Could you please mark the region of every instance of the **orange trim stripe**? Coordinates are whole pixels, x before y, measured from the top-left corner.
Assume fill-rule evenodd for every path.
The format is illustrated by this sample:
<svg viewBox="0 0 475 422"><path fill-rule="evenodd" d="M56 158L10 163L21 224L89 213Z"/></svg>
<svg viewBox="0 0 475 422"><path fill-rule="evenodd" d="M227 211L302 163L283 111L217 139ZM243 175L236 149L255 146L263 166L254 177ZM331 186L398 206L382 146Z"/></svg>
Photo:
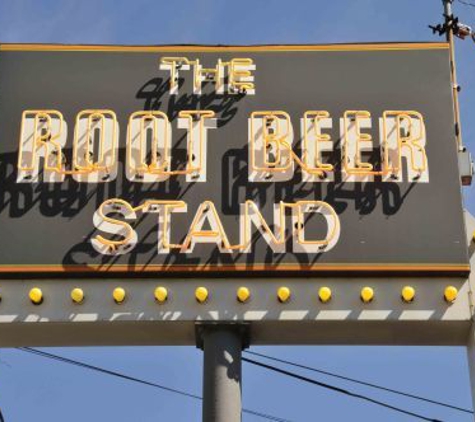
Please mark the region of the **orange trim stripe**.
<svg viewBox="0 0 475 422"><path fill-rule="evenodd" d="M162 271L167 272L186 272L199 271L203 272L212 271L262 271L273 270L296 271L310 271L314 272L331 271L337 272L352 271L376 271L409 272L413 271L422 272L463 272L470 271L470 266L461 264L365 264L361 265L355 264L344 264L336 265L326 264L320 265L282 264L271 265L267 264L241 265L225 265L221 266L217 265L200 266L186 265L149 265L144 268L138 265L132 266L122 264L109 266L93 264L89 265L79 265L26 265L22 266L16 265L8 265L0 266L0 273L9 273L24 272L28 273L39 272L52 272L56 273L69 272L129 272L133 273Z"/></svg>
<svg viewBox="0 0 475 422"><path fill-rule="evenodd" d="M156 52L261 52L318 51L323 52L334 51L390 51L413 50L444 50L449 48L448 43L374 43L372 44L331 44L323 45L319 44L313 45L254 45L246 46L242 45L230 46L196 45L184 46L186 45L170 45L150 46L138 45L134 46L106 45L72 45L50 44L0 44L0 51L55 51L78 52L128 52L133 53Z"/></svg>

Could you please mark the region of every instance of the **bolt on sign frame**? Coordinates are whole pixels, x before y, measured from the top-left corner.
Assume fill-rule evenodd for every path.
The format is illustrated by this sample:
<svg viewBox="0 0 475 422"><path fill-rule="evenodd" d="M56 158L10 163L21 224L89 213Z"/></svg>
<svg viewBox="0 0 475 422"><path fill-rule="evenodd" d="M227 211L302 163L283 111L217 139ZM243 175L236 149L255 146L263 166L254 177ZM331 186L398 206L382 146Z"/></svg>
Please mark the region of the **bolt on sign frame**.
<svg viewBox="0 0 475 422"><path fill-rule="evenodd" d="M36 345L195 344L197 322L248 323L250 344L467 344L471 335L473 310L470 264L475 221L463 211L454 122L448 43L397 43L389 44L233 46L93 46L0 44L0 233L0 346Z"/></svg>

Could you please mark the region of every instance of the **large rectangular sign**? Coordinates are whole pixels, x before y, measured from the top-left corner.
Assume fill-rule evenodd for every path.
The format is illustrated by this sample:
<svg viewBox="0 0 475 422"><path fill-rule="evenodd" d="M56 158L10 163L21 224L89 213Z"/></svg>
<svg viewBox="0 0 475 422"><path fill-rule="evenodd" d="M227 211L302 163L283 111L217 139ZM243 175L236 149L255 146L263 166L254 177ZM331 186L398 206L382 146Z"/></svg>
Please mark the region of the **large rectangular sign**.
<svg viewBox="0 0 475 422"><path fill-rule="evenodd" d="M121 273L212 271L329 273L396 272L464 275L469 271L454 131L453 106L447 44L217 47L209 46L119 47L22 45L0 45L0 273L117 272Z"/></svg>

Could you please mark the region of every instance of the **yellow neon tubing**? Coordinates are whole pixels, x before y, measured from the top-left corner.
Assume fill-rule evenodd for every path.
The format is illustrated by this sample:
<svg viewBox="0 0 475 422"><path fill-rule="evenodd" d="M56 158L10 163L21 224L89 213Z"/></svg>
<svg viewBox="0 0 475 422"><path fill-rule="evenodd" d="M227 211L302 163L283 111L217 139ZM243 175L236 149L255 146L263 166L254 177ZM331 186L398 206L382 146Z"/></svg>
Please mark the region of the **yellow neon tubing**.
<svg viewBox="0 0 475 422"><path fill-rule="evenodd" d="M18 167L20 171L34 171L37 165L37 149L41 147L45 148L44 166L44 170L54 172L63 175L80 174L89 173L89 171L79 171L75 170L69 171L63 170L62 161L63 154L61 145L54 140L58 139L61 135L64 121L63 114L55 110L27 110L22 113L22 119L19 152ZM35 116L33 135L34 138L33 143L32 160L30 166L22 166L23 150L23 146L21 141L24 133L24 121L29 113ZM48 146L52 144L57 152L57 166L55 167L49 165L50 150ZM55 116L59 118L60 125L58 134L54 135L51 132L51 116ZM48 123L47 126L48 129L46 133L37 137L39 119L46 119Z"/></svg>
<svg viewBox="0 0 475 422"><path fill-rule="evenodd" d="M110 218L104 215L102 211L102 208L105 203L119 203L130 210L134 212L134 208L126 201L118 198L115 198L104 201L101 205L97 211L100 217L106 222L116 224L126 228L127 226L131 226L126 222L115 219ZM111 250L115 250L119 247L128 243L134 234L129 231L129 234L121 240L110 240L105 238L101 235L96 235L95 240L96 240L104 245L108 246Z"/></svg>
<svg viewBox="0 0 475 422"><path fill-rule="evenodd" d="M77 114L74 134L73 157L73 161L74 169L90 172L95 171L104 171L108 172L110 167L114 166L116 159L116 134L117 118L115 112L108 110L90 109L92 110L84 110ZM94 118L98 118L101 119L101 133L99 145L100 150L99 161L95 163L90 162L90 148L89 143L91 136L91 123ZM78 133L79 121L85 114L88 118L86 135L86 153L85 158L87 166L83 166L78 163L78 153L79 137ZM105 126L105 116L109 115L113 120L111 156L111 166L107 166L104 150Z"/></svg>
<svg viewBox="0 0 475 422"><path fill-rule="evenodd" d="M406 111L388 110L383 113L383 134L386 139L387 135L387 126L386 121L389 116L395 115L397 119L396 127L397 133L398 155L398 166L392 171L397 172L402 168L402 147L408 147L411 152L411 168L416 172L423 173L427 168L427 157L424 148L417 143L422 139L425 138L425 126L424 119L421 113L412 110ZM408 120L409 128L409 133L412 133L412 120L411 116L417 118L420 122L421 127L419 136L414 139L410 136L405 137L401 137L401 124L404 119ZM421 152L423 159L423 167L416 167L414 161L414 154L412 148L409 143L416 147Z"/></svg>
<svg viewBox="0 0 475 422"><path fill-rule="evenodd" d="M178 85L177 70L177 64L181 66L181 64L185 64L188 65L193 64L185 57L162 57L160 60L161 63L170 65L171 67L170 86L170 91Z"/></svg>
<svg viewBox="0 0 475 422"><path fill-rule="evenodd" d="M237 58L231 60L229 64L229 84L231 88L231 94L236 93L237 95L240 90L250 90L255 88L254 83L237 81L236 79L242 77L247 77L252 75L250 71L244 70L236 70L235 67L238 66L253 65L254 61L250 58ZM232 92L236 89L238 92Z"/></svg>
<svg viewBox="0 0 475 422"><path fill-rule="evenodd" d="M25 110L22 114L22 120L20 134L18 165L18 169L21 171L34 171L37 164L37 158L36 151L39 146L45 148L45 166L47 163L49 156L48 142L52 142L57 147L59 146L58 157L59 155L59 163L61 166L61 146L53 141L61 136L64 119L62 113L56 110ZM34 137L33 142L32 161L30 166L23 166L22 164L23 152L23 145L22 141L24 133L24 123L28 114L34 114L35 118L33 136ZM51 134L51 116L57 116L60 122L59 133L56 135ZM46 133L37 137L38 119L46 119L48 123Z"/></svg>
<svg viewBox="0 0 475 422"><path fill-rule="evenodd" d="M168 143L169 139L169 120L167 115L160 111L139 111L131 114L129 121L127 135L127 165L130 172L143 173L150 173L154 174L160 171L166 172L164 171L169 164L169 147ZM154 120L154 135L158 133L157 126L157 118L163 119L165 123L164 150L164 164L160 167L156 167L157 162L156 161L158 137L152 139L152 163L148 166L144 161L144 144L143 140L144 136L144 126L145 120ZM132 121L138 117L141 117L140 144L139 154L140 156L140 163L138 167L132 167L132 142L131 131Z"/></svg>
<svg viewBox="0 0 475 422"><path fill-rule="evenodd" d="M298 243L302 244L315 245L328 245L332 241L335 236L339 225L339 221L338 216L332 207L328 203L321 201L299 201L294 205L297 207L298 215L297 222L298 220ZM330 212L333 218L336 223L331 232L329 236L326 236L325 240L310 241L303 238L303 230L305 223L304 217L304 213L302 210L302 205L312 205L316 207L321 206L327 208Z"/></svg>
<svg viewBox="0 0 475 422"><path fill-rule="evenodd" d="M372 164L361 162L360 143L362 141L371 141L372 139L371 134L361 133L359 117L366 118L370 118L372 114L368 111L360 110L349 110L344 112L344 138L345 142L343 144L343 165L346 173L351 175L370 176L382 176L390 173L388 162L387 141L385 137L383 137L383 150L385 151L383 163L383 169L380 171L375 171ZM348 165L347 146L349 136L348 133L348 119L350 115L355 115L355 122L357 138L357 142L356 146L357 150L356 155L356 164L361 167L351 167Z"/></svg>
<svg viewBox="0 0 475 422"><path fill-rule="evenodd" d="M292 163L291 159L287 160L286 165L278 167L260 167L256 166L255 159L255 151L254 128L254 120L257 118L263 118L264 120L268 118L274 118L279 119L279 117L283 117L287 122L290 126L290 118L289 114L284 111L256 111L251 113L251 121L250 126L251 137L250 141L251 147L251 163L250 163L252 171L257 171L271 173L282 172L287 170L291 167ZM288 135L288 131L278 138L273 137L273 141L278 145L282 145L285 139ZM264 136L264 154L267 155L266 147L268 143L266 138Z"/></svg>
<svg viewBox="0 0 475 422"><path fill-rule="evenodd" d="M331 139L330 135L326 134L322 134L317 123L322 119L331 117L328 111L317 111L311 110L304 113L304 132L303 136L304 146L302 153L302 162L305 163L308 168L312 168L317 171L321 170L326 172L330 172L334 170L334 166L331 164L326 164L320 161L320 152L318 146L320 141L330 141ZM314 135L316 140L315 145L316 152L315 155L315 167L307 163L308 147L308 120L313 117L314 123Z"/></svg>
<svg viewBox="0 0 475 422"><path fill-rule="evenodd" d="M189 128L190 134L187 146L187 150L188 154L187 163L185 170L164 170L165 166L154 168L148 165L146 173L149 174L154 174L166 176L191 174L202 171L203 165L203 152L204 126L204 119L215 117L215 112L210 110L183 110L179 112L179 117L183 118L185 117L189 119ZM200 117L199 126L200 124L199 155L199 162L198 166L193 166L193 156L192 152L193 138L193 116L196 115ZM131 145L130 122L133 118L142 113L160 116L168 123L168 118L163 112L136 112L129 118L128 147L127 145L129 164L128 163L129 169L133 172L138 170L131 166ZM164 150L166 157L169 157L168 138L168 126L167 124L166 141ZM141 131L141 136L143 136L143 131Z"/></svg>
<svg viewBox="0 0 475 422"><path fill-rule="evenodd" d="M239 250L248 247L252 240L249 234L249 209L253 207L264 230L271 238L275 244L280 245L285 244L285 208L297 208L298 212L298 235L297 242L301 244L316 245L328 245L335 236L337 231L338 223L338 216L332 207L328 204L322 201L299 201L295 203L286 203L282 201L279 204L279 230L277 236L271 230L256 204L251 200L247 200L244 205L245 218L244 221L244 243L238 244L231 244L228 239L220 218L213 202L208 200L202 202L198 210L206 207L213 212L217 223L219 227L219 231L195 231L194 228L203 211L197 212L188 232L184 242L180 244L167 243L166 234L168 231L170 208L182 208L186 206L185 201L149 200L138 206L133 207L127 202L118 198L113 198L104 202L98 210L100 216L107 222L121 225L124 227L129 226L128 223L106 217L102 211L102 205L106 202L117 202L123 205L130 210L136 212L155 204L164 205L164 213L162 239L163 247L167 249L177 249L188 250L193 236L208 237L214 237L221 236L224 249L233 250ZM325 240L310 241L303 238L304 218L304 214L301 209L302 205L324 206L329 209L336 222L330 234L326 236ZM127 243L133 237L131 233L123 239L114 241L106 239L102 235L97 235L94 239L107 246L114 250Z"/></svg>

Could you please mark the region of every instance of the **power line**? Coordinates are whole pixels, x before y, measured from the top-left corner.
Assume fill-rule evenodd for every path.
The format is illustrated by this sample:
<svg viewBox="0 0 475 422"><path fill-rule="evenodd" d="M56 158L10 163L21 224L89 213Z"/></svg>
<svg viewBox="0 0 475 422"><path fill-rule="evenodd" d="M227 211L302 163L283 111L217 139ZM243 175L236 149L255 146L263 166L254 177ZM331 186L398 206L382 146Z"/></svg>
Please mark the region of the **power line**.
<svg viewBox="0 0 475 422"><path fill-rule="evenodd" d="M267 355L255 352L246 351L245 353L277 362L318 373L328 376L362 385L387 392L422 401L467 413L474 414L473 410L468 409L442 402L426 398L421 396L386 387L380 385L359 380L342 375L323 370L305 365L274 357Z"/></svg>
<svg viewBox="0 0 475 422"><path fill-rule="evenodd" d="M19 350L54 360L80 367L141 384L149 386L190 398L202 401L202 397L182 390L176 389L103 368L36 349L22 346ZM433 419L371 398L366 396L309 378L269 365L243 357L243 361L270 370L343 394L364 400L407 415L431 422L443 422L437 419ZM357 380L327 371L321 370L281 359L254 352L245 352L245 353L265 358L327 375L368 386L418 399L436 404L440 404L447 407L471 413L472 411L443 403L441 403L406 393L369 383ZM248 414L265 419L277 422L292 422L287 419L248 409L243 409L243 413ZM0 422L4 422L2 421L0 412Z"/></svg>
<svg viewBox="0 0 475 422"><path fill-rule="evenodd" d="M348 390L325 383L303 376L269 365L243 357L242 360L251 364L257 366L303 381L315 385L340 393L345 395L363 400L386 408L391 410L429 422L442 422L441 420L432 418L394 406L384 402L374 399L364 395L352 392Z"/></svg>
<svg viewBox="0 0 475 422"><path fill-rule="evenodd" d="M475 9L475 3L470 1L464 0L458 0L460 4L470 7ZM473 31L471 35L472 38L475 43L475 31Z"/></svg>
<svg viewBox="0 0 475 422"><path fill-rule="evenodd" d="M467 6L474 7L475 9L475 3L472 3L468 1L464 0L458 0L459 2L460 3Z"/></svg>
<svg viewBox="0 0 475 422"><path fill-rule="evenodd" d="M141 379L121 373L85 363L78 360L71 359L58 355L42 351L38 349L27 347L19 347L18 350L46 358L62 362L68 364L98 372L125 380L134 382L186 397L198 400L202 400L202 397L185 391ZM248 409L243 409L242 412L251 415L276 422L293 422L290 420L260 412ZM3 421L0 417L0 422L4 422Z"/></svg>

